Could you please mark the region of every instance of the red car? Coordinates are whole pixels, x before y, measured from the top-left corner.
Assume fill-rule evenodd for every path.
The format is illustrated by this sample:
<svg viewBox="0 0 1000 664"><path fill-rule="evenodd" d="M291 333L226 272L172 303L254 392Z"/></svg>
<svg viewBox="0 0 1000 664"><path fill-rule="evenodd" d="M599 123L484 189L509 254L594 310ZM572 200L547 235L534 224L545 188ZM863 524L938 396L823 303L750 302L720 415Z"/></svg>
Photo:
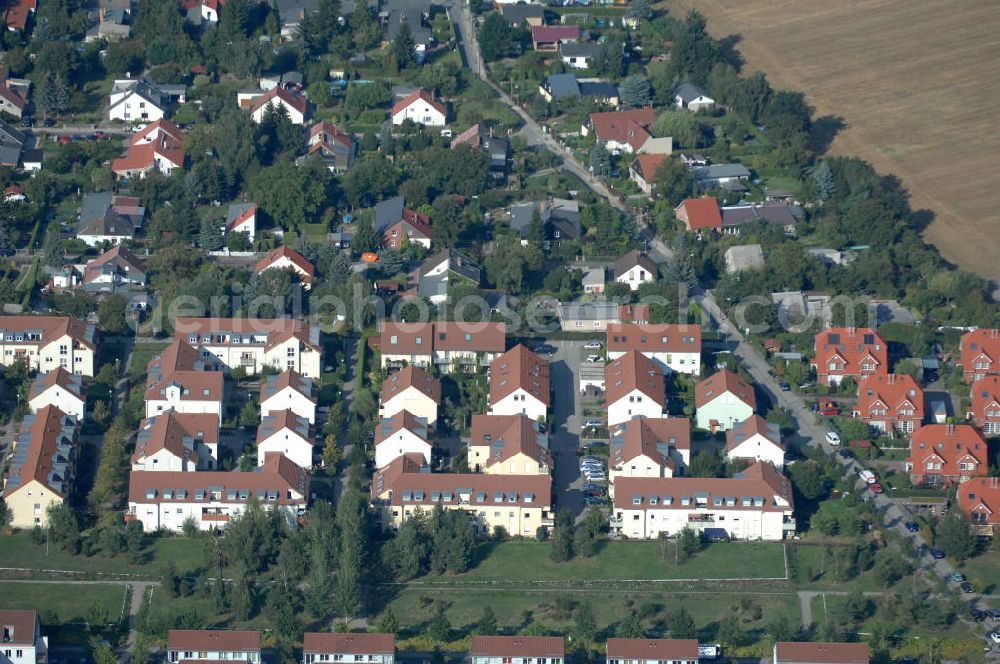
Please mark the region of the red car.
<svg viewBox="0 0 1000 664"><path fill-rule="evenodd" d="M876 484L871 484L869 487L873 494L880 494L884 491L883 490L880 484L874 483Z"/></svg>
<svg viewBox="0 0 1000 664"><path fill-rule="evenodd" d="M835 416L840 414L839 408L832 406L820 410L820 415L825 416Z"/></svg>
<svg viewBox="0 0 1000 664"><path fill-rule="evenodd" d="M61 135L58 137L58 141L60 145L66 145L70 143L72 139L69 135Z"/></svg>

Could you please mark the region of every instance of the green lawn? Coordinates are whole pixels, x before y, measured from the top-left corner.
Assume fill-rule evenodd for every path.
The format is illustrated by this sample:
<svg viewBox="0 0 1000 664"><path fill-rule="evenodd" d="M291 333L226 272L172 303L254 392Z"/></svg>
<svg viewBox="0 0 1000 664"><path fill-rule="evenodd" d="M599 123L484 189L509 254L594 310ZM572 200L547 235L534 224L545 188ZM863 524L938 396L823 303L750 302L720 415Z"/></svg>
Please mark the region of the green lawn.
<svg viewBox="0 0 1000 664"><path fill-rule="evenodd" d="M143 561L139 564L132 563L124 555L113 558L97 555L89 557L81 555L73 556L55 547L50 547L47 554L45 544L35 545L26 531L0 537L0 567L41 570L58 570L91 573L112 573L158 577L166 560L172 561L180 574L195 572L203 566L203 544L201 539L172 538L165 537L152 538L145 552Z"/></svg>
<svg viewBox="0 0 1000 664"><path fill-rule="evenodd" d="M165 342L163 343L141 343L135 345L128 369L128 374L131 378L146 374L146 366L151 359L162 352L169 344Z"/></svg>
<svg viewBox="0 0 1000 664"><path fill-rule="evenodd" d="M960 569L968 578L978 591L988 594L1000 594L1000 551L990 550L966 561L961 565Z"/></svg>
<svg viewBox="0 0 1000 664"><path fill-rule="evenodd" d="M60 643L85 643L88 635L86 622L92 614L92 608L98 603L110 622L115 623L122 614L126 594L132 591L124 584L94 584L80 585L56 583L27 583L0 581L0 609L33 609L39 611L43 621L44 633L50 636L51 642Z"/></svg>
<svg viewBox="0 0 1000 664"><path fill-rule="evenodd" d="M595 556L585 559L578 558L568 563L555 563L549 559L549 545L532 542L483 543L478 550L483 559L467 574L445 577L425 577L422 581L435 584L460 585L475 583L502 583L515 586L554 582L583 584L598 581L626 582L632 580L662 580L743 578L748 579L783 578L785 574L782 545L777 543L728 543L711 545L688 561L679 565L674 565L671 548L666 558L659 542L605 542Z"/></svg>
<svg viewBox="0 0 1000 664"><path fill-rule="evenodd" d="M944 629L934 629L921 625L895 625L898 636L903 637L903 646L907 639L925 639L930 637L943 639L968 640L971 635L967 624L961 621L961 615L959 620ZM815 596L812 602L813 621L818 625L823 625L827 615L834 616L847 600L847 596L841 595ZM877 610L875 614L863 622L860 628L860 632L869 632L871 627L877 624L887 625L887 621L880 615L881 611ZM939 599L932 599L926 601L944 601ZM877 597L871 597L872 601L877 601Z"/></svg>

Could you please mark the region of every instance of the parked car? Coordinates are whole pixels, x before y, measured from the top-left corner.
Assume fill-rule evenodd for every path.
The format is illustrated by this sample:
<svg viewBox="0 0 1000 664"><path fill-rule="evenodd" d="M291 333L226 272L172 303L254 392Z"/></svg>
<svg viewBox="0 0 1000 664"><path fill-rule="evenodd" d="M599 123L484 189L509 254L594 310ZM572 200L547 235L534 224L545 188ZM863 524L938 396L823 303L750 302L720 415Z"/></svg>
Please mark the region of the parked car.
<svg viewBox="0 0 1000 664"><path fill-rule="evenodd" d="M43 126L49 128L50 128L56 125L56 121L54 119L50 118L46 118L43 122Z"/></svg>
<svg viewBox="0 0 1000 664"><path fill-rule="evenodd" d="M937 548L931 548L929 551L931 556L936 560L945 559L945 554L941 549Z"/></svg>
<svg viewBox="0 0 1000 664"><path fill-rule="evenodd" d="M850 459L854 457L853 451L849 449L840 449L837 454L842 458L846 459Z"/></svg>
<svg viewBox="0 0 1000 664"><path fill-rule="evenodd" d="M584 498L584 502L585 506L599 506L604 505L606 501L601 498L592 496L588 496Z"/></svg>
<svg viewBox="0 0 1000 664"><path fill-rule="evenodd" d="M989 634L989 636L991 641L996 644L1000 644L1000 631L994 631Z"/></svg>
<svg viewBox="0 0 1000 664"><path fill-rule="evenodd" d="M868 486L873 494L877 495L883 493L883 489L880 484L873 483Z"/></svg>
<svg viewBox="0 0 1000 664"><path fill-rule="evenodd" d="M559 349L553 345L545 343L535 345L530 349L537 354L551 355L556 353Z"/></svg>
<svg viewBox="0 0 1000 664"><path fill-rule="evenodd" d="M784 381L780 382L780 387L781 391L785 392L789 392L791 391L791 387L789 383Z"/></svg>
<svg viewBox="0 0 1000 664"><path fill-rule="evenodd" d="M920 528L918 523L910 521L906 523L906 529L910 532L914 533L919 532Z"/></svg>
<svg viewBox="0 0 1000 664"><path fill-rule="evenodd" d="M840 414L840 411L838 407L832 405L828 405L819 410L819 414L822 416L836 416Z"/></svg>
<svg viewBox="0 0 1000 664"><path fill-rule="evenodd" d="M874 484L876 481L876 477L874 473L870 470L862 470L859 474L859 478L866 482L868 484Z"/></svg>
<svg viewBox="0 0 1000 664"><path fill-rule="evenodd" d="M589 470L594 469L599 470L603 470L603 465L599 462L596 461L592 462L582 462L580 465L581 470Z"/></svg>
<svg viewBox="0 0 1000 664"><path fill-rule="evenodd" d="M599 341L590 341L585 344L584 347L585 350L599 350L603 348L603 344Z"/></svg>
<svg viewBox="0 0 1000 664"><path fill-rule="evenodd" d="M597 419L588 419L583 423L584 428L599 428L604 426L604 421Z"/></svg>
<svg viewBox="0 0 1000 664"><path fill-rule="evenodd" d="M29 128L33 126L33 121L30 116L24 115L26 116L22 116L21 123L23 127Z"/></svg>
<svg viewBox="0 0 1000 664"><path fill-rule="evenodd" d="M596 354L590 354L586 359L587 362L592 363L599 363L603 361L603 356Z"/></svg>
<svg viewBox="0 0 1000 664"><path fill-rule="evenodd" d="M828 444L836 446L841 444L841 440L840 436L836 432L828 431L825 436L825 439Z"/></svg>
<svg viewBox="0 0 1000 664"><path fill-rule="evenodd" d="M69 135L61 135L58 137L58 141L60 145L67 145L73 141Z"/></svg>
<svg viewBox="0 0 1000 664"><path fill-rule="evenodd" d="M969 582L967 581L960 584L960 587L963 593L974 593L976 588Z"/></svg>

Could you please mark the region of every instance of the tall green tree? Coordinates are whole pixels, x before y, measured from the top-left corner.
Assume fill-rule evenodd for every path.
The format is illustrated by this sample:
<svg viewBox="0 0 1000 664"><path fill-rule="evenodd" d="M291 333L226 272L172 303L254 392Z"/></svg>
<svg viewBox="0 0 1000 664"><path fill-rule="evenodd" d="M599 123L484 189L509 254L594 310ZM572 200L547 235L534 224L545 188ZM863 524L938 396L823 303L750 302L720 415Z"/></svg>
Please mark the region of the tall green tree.
<svg viewBox="0 0 1000 664"><path fill-rule="evenodd" d="M624 79L620 89L622 100L627 105L638 108L646 106L650 104L652 100L652 87L648 79L640 74L633 74Z"/></svg>

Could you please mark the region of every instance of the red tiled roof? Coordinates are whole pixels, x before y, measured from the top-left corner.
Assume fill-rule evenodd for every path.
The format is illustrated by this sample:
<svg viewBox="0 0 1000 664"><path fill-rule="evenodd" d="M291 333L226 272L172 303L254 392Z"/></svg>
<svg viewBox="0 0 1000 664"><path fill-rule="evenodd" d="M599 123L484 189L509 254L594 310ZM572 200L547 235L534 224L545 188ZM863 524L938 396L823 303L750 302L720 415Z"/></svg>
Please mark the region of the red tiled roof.
<svg viewBox="0 0 1000 664"><path fill-rule="evenodd" d="M257 205L251 205L238 214L232 221L227 224L226 229L228 231L238 227L240 225L256 215L257 211Z"/></svg>
<svg viewBox="0 0 1000 664"><path fill-rule="evenodd" d="M959 485L957 492L958 503L963 512L970 516L979 525L1000 525L1000 478L994 477L978 477L966 481Z"/></svg>
<svg viewBox="0 0 1000 664"><path fill-rule="evenodd" d="M127 249L120 245L116 245L97 258L87 263L83 277L84 283L89 283L98 278L101 274L101 268L107 263L113 261L140 272L145 272L145 266L144 262Z"/></svg>
<svg viewBox="0 0 1000 664"><path fill-rule="evenodd" d="M252 114L256 112L276 98L280 101L304 115L307 109L307 98L293 93L280 86L276 86L265 94L254 98L250 103L250 110Z"/></svg>
<svg viewBox="0 0 1000 664"><path fill-rule="evenodd" d="M255 265L255 272L259 274L270 267L282 258L286 258L305 274L300 274L300 278L303 283L308 285L312 284L315 274L315 270L312 264L296 250L290 247L284 245L271 251Z"/></svg>
<svg viewBox="0 0 1000 664"><path fill-rule="evenodd" d="M630 393L634 390L638 390L661 406L665 403L665 384L663 371L650 359L635 351L630 351L605 366L605 387L606 391L605 404L609 406Z"/></svg>
<svg viewBox="0 0 1000 664"><path fill-rule="evenodd" d="M705 493L710 507L713 497L736 497L735 503L725 507L733 510L790 511L794 505L791 484L788 479L768 463L757 461L733 478L709 478L677 477L667 478L619 477L615 483L614 507L621 509L673 509L690 511L693 505L683 505L680 497L690 497L697 493ZM744 504L742 498L764 497L763 505ZM661 498L655 506L649 505L648 496ZM639 505L634 504L633 499L636 495L642 498ZM661 497L673 497L673 502L668 504Z"/></svg>
<svg viewBox="0 0 1000 664"><path fill-rule="evenodd" d="M550 402L550 382L549 363L523 345L519 344L496 359L491 364L489 399L490 405L494 405L517 390L522 389L536 397L547 407Z"/></svg>
<svg viewBox="0 0 1000 664"><path fill-rule="evenodd" d="M971 402L969 411L978 426L983 427L986 422L1000 422L1000 375L989 375L973 383L971 390ZM997 413L988 416L987 413Z"/></svg>
<svg viewBox="0 0 1000 664"><path fill-rule="evenodd" d="M437 110L443 115L447 115L447 109L443 104L435 100L431 94L421 88L419 88L392 107L391 114L393 116L404 110L417 100L421 99Z"/></svg>
<svg viewBox="0 0 1000 664"><path fill-rule="evenodd" d="M721 229L722 225L721 211L715 198L707 197L685 199L675 210L675 216L685 222L687 230L712 229Z"/></svg>
<svg viewBox="0 0 1000 664"><path fill-rule="evenodd" d="M395 650L395 638L394 634L376 633L326 633L308 632L304 634L303 653L353 654L393 654Z"/></svg>
<svg viewBox="0 0 1000 664"><path fill-rule="evenodd" d="M159 375L163 378L167 378L177 371L193 371L199 359L198 351L181 339L174 339L169 346L147 363L147 374L154 374Z"/></svg>
<svg viewBox="0 0 1000 664"><path fill-rule="evenodd" d="M637 157L633 163L636 172L644 181L649 182L654 175L657 169L662 163L668 159L668 155L664 154L642 154Z"/></svg>
<svg viewBox="0 0 1000 664"><path fill-rule="evenodd" d="M564 657L565 651L564 637L526 636L472 636L470 655L474 656L501 657Z"/></svg>
<svg viewBox="0 0 1000 664"><path fill-rule="evenodd" d="M755 396L752 388L741 378L731 371L722 370L698 383L695 388L695 404L697 409L709 403L722 394L728 391L752 408L756 408Z"/></svg>
<svg viewBox="0 0 1000 664"><path fill-rule="evenodd" d="M308 501L310 476L308 472L282 454L267 454L263 465L251 472L231 471L201 471L195 472L173 471L131 471L129 478L129 502L141 504L163 502L163 490L174 490L174 495L168 502L205 503L211 502L246 503L246 498L239 498L239 491L243 490L252 495L262 492L273 491L277 494L277 505L301 505ZM222 487L221 498L212 501L208 494L209 487ZM305 498L289 498L288 489ZM198 500L196 490L205 491L205 496ZM228 490L238 491L235 498L229 498ZM211 649L213 641L198 641ZM184 490L185 496L178 498L177 489ZM155 491L154 498L147 498L147 492ZM257 646L244 648L248 650L259 647L259 637ZM170 643L168 636L168 648L174 648Z"/></svg>
<svg viewBox="0 0 1000 664"><path fill-rule="evenodd" d="M319 346L310 341L311 331L311 324L289 318L264 319L258 318L211 318L177 317L174 322L175 334L179 336L196 335L202 344L210 346L224 345L243 346L248 344L232 342L228 335L266 335L267 341L264 347L268 350L293 337L314 350L319 350ZM225 335L225 340L217 339L221 335Z"/></svg>
<svg viewBox="0 0 1000 664"><path fill-rule="evenodd" d="M28 18L36 8L36 0L12 0L6 11L5 16L6 24L9 29L21 31L25 30Z"/></svg>
<svg viewBox="0 0 1000 664"><path fill-rule="evenodd" d="M261 645L260 632L247 630L168 630L167 650L220 651L229 651L244 652L260 650Z"/></svg>
<svg viewBox="0 0 1000 664"><path fill-rule="evenodd" d="M183 166L185 135L175 124L168 120L160 119L149 124L131 139L127 156L113 160L112 170L120 175L152 168L157 157L165 159L177 167Z"/></svg>
<svg viewBox="0 0 1000 664"><path fill-rule="evenodd" d="M164 391L167 387L174 384L181 387L181 401L205 401L222 402L223 396L224 376L222 372L208 371L177 371L159 381L153 380L148 381L144 397L146 401L165 399Z"/></svg>
<svg viewBox="0 0 1000 664"><path fill-rule="evenodd" d="M34 646L36 629L39 625L38 613L33 610L0 610L0 626L7 629L8 640L3 641L3 645L26 646Z"/></svg>
<svg viewBox="0 0 1000 664"><path fill-rule="evenodd" d="M319 143L334 141L342 144L348 147L355 141L352 135L343 131L333 124L325 120L321 120L312 126L310 130L309 137L310 143L316 142L317 136Z"/></svg>
<svg viewBox="0 0 1000 664"><path fill-rule="evenodd" d="M870 328L831 328L816 335L814 362L819 377L830 375L857 376L862 375L861 364L867 360L874 362L875 369L867 373L878 373L888 368L887 348L885 343L877 333ZM845 364L843 370L831 372L828 366L832 361Z"/></svg>
<svg viewBox="0 0 1000 664"><path fill-rule="evenodd" d="M506 328L503 322L468 322L442 321L434 324L434 350L439 351L466 351L489 352L503 352L506 345Z"/></svg>
<svg viewBox="0 0 1000 664"><path fill-rule="evenodd" d="M962 475L979 476L986 474L988 470L988 458L987 445L981 434L972 425L962 424L927 424L913 431L910 444L910 456L906 462L912 465L911 475L939 475L947 477L958 477ZM929 460L942 465L940 470L929 470L925 467ZM973 470L959 470L959 462L974 464Z"/></svg>
<svg viewBox="0 0 1000 664"><path fill-rule="evenodd" d="M604 142L613 141L620 143L629 143L634 149L638 149L650 135L646 128L654 122L655 115L651 107L631 110L608 112L600 112L590 113L589 122L597 139ZM645 136L638 145L633 144L632 138L638 129Z"/></svg>
<svg viewBox="0 0 1000 664"><path fill-rule="evenodd" d="M188 452L184 445L184 438L186 437L212 445L217 444L219 440L219 424L217 415L208 414L178 413L169 411L157 416L143 419L139 426L139 431L149 433L137 437L134 453L131 458L133 463L145 457L149 457L164 448L178 458L184 458Z"/></svg>
<svg viewBox="0 0 1000 664"><path fill-rule="evenodd" d="M30 420L26 417L21 426L21 433L28 433L27 450L25 460L19 467L20 482L14 485L9 480L14 471L13 467L8 470L8 478L3 495L7 497L23 488L33 479L58 496L63 497L67 495L69 487L68 476L59 476L54 479L60 480L61 484L51 481L55 468L55 459L65 423L70 416L53 405L48 405L38 411Z"/></svg>
<svg viewBox="0 0 1000 664"><path fill-rule="evenodd" d="M956 362L962 366L966 380L970 381L974 375L985 375L1000 374L1000 329L978 329L967 332L963 335L960 342L960 356ZM986 368L975 368L977 363L986 364Z"/></svg>
<svg viewBox="0 0 1000 664"><path fill-rule="evenodd" d="M698 660L698 639L648 639L626 638L608 638L606 646L607 659L636 660L640 661L649 660L668 661L687 660Z"/></svg>
<svg viewBox="0 0 1000 664"><path fill-rule="evenodd" d="M650 317L650 304L636 304L634 305L621 305L619 308L619 318L624 322L633 322L641 324L646 324Z"/></svg>
<svg viewBox="0 0 1000 664"><path fill-rule="evenodd" d="M532 43L539 43L556 42L564 40L576 40L580 38L580 28L577 26L532 26L531 31Z"/></svg>
<svg viewBox="0 0 1000 664"><path fill-rule="evenodd" d="M487 467L503 462L519 454L523 454L547 467L552 469L553 461L550 451L540 443L540 432L535 421L522 414L508 415L475 414L472 419L469 447L490 447L491 451L485 463Z"/></svg>
<svg viewBox="0 0 1000 664"><path fill-rule="evenodd" d="M441 402L441 382L420 368L408 365L384 379L381 395L381 402L385 403L397 395L410 388L414 388L432 399L439 406Z"/></svg>
<svg viewBox="0 0 1000 664"><path fill-rule="evenodd" d="M832 643L810 642L776 642L774 660L776 664L868 664L870 660L869 647L863 643Z"/></svg>
<svg viewBox="0 0 1000 664"><path fill-rule="evenodd" d="M277 394L286 388L289 388L304 396L312 402L317 404L317 398L313 393L313 384L311 380L304 377L298 372L293 369L286 369L279 374L268 377L261 388L261 402L266 400Z"/></svg>
<svg viewBox="0 0 1000 664"><path fill-rule="evenodd" d="M454 150L460 145L467 144L471 144L475 147L479 147L479 143L481 132L482 131L478 123L472 126L452 139L450 145L450 149Z"/></svg>
<svg viewBox="0 0 1000 664"><path fill-rule="evenodd" d="M0 96L1 96L13 105L19 109L23 109L27 102L27 99L19 93L10 88L0 80Z"/></svg>
<svg viewBox="0 0 1000 664"><path fill-rule="evenodd" d="M700 352L702 339L700 326L695 325L623 323L609 323L607 329L607 348L609 352L625 352L633 350L641 352L658 353L688 352L693 353Z"/></svg>
<svg viewBox="0 0 1000 664"><path fill-rule="evenodd" d="M902 417L907 420L914 419L918 421L922 420L924 409L923 391L910 375L904 374L876 374L860 380L858 384L858 404L856 409L861 419L865 420L884 417L890 419L897 418L900 407L914 411L912 415ZM871 411L880 406L886 410L886 416L871 416Z"/></svg>
<svg viewBox="0 0 1000 664"><path fill-rule="evenodd" d="M775 426L759 415L755 414L742 422L735 423L730 430L726 432L727 441L726 450L733 450L749 438L758 435L770 441L783 450L786 449L781 441L780 431L774 431Z"/></svg>
<svg viewBox="0 0 1000 664"><path fill-rule="evenodd" d="M613 438L621 438L621 446L613 444L609 459L609 465L619 469L625 464L641 455L672 467L669 457L669 448L680 450L691 450L691 442L690 421L686 418L647 418L643 417L630 420L616 427ZM661 452L661 443L667 446Z"/></svg>
<svg viewBox="0 0 1000 664"><path fill-rule="evenodd" d="M40 346L48 344L65 335L70 336L75 342L88 349L95 350L94 342L87 338L87 323L83 320L76 318L57 316L31 315L24 315L20 316L0 316L0 331L13 332L24 332L30 330L41 330L41 341L32 341L17 342L27 345L34 344Z"/></svg>

